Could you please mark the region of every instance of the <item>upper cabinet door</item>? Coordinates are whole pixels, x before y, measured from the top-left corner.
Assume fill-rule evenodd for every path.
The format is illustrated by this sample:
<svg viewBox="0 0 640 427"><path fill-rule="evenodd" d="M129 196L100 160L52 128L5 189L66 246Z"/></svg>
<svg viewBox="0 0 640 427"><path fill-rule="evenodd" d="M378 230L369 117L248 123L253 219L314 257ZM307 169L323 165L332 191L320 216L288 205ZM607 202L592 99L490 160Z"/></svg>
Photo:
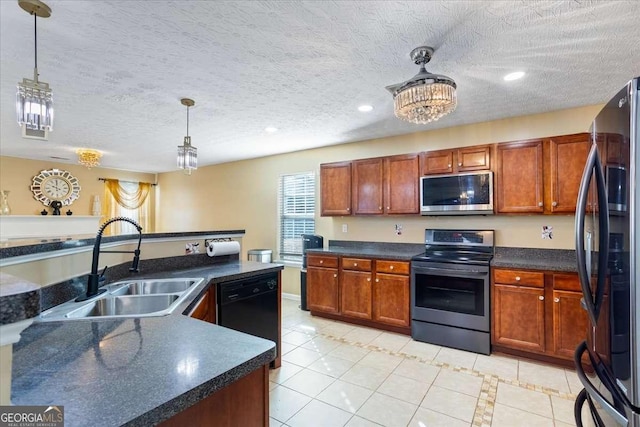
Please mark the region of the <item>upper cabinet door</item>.
<svg viewBox="0 0 640 427"><path fill-rule="evenodd" d="M357 160L352 162L352 187L354 210L355 215L370 215L383 213L383 158L375 158L371 159Z"/></svg>
<svg viewBox="0 0 640 427"><path fill-rule="evenodd" d="M419 154L409 154L388 157L384 158L384 212L387 214L419 214Z"/></svg>
<svg viewBox="0 0 640 427"><path fill-rule="evenodd" d="M576 202L581 179L591 144L589 134L585 133L582 134L570 135L558 137L551 137L550 142L550 198L548 210L553 213L573 213L576 209Z"/></svg>
<svg viewBox="0 0 640 427"><path fill-rule="evenodd" d="M498 144L497 151L496 177L497 183L497 213L544 213L543 168L543 140L533 140L531 141L506 143Z"/></svg>
<svg viewBox="0 0 640 427"><path fill-rule="evenodd" d="M441 174L452 173L454 170L454 165L453 150L440 150L436 151L430 151L421 153L422 159L422 165L421 169L422 175Z"/></svg>
<svg viewBox="0 0 640 427"><path fill-rule="evenodd" d="M462 172L484 170L490 169L490 154L491 146L472 146L458 149L457 152L457 171Z"/></svg>
<svg viewBox="0 0 640 427"><path fill-rule="evenodd" d="M338 163L324 164L320 165L320 184L321 188L320 192L321 202L321 216L340 216L351 215L351 162L340 162Z"/></svg>

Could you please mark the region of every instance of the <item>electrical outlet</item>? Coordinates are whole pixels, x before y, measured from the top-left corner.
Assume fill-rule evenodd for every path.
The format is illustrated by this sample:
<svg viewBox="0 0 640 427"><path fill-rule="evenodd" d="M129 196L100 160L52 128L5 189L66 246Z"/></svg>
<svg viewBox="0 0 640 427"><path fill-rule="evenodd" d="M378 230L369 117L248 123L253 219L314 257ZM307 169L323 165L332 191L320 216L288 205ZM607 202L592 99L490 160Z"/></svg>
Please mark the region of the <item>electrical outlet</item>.
<svg viewBox="0 0 640 427"><path fill-rule="evenodd" d="M342 231L343 233L347 233L348 231L348 225L346 224L342 224Z"/></svg>
<svg viewBox="0 0 640 427"><path fill-rule="evenodd" d="M396 235L401 235L402 233L402 228L403 228L401 224L395 224L395 231Z"/></svg>

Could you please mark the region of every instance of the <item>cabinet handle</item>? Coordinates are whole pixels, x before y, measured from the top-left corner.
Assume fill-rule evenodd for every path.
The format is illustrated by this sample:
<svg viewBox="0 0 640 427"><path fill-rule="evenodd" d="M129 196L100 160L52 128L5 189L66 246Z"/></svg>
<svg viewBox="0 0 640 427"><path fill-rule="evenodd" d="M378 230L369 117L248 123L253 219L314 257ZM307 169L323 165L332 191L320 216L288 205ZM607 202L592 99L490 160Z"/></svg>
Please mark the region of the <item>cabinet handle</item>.
<svg viewBox="0 0 640 427"><path fill-rule="evenodd" d="M379 281L379 279L377 279L374 281L378 283Z"/></svg>
<svg viewBox="0 0 640 427"><path fill-rule="evenodd" d="M337 274L333 274L333 277L336 278L337 276Z"/></svg>
<svg viewBox="0 0 640 427"><path fill-rule="evenodd" d="M371 278L367 278L367 281L370 282L371 280Z"/></svg>
<svg viewBox="0 0 640 427"><path fill-rule="evenodd" d="M389 267L391 271L392 270L394 269L394 266L391 266Z"/></svg>
<svg viewBox="0 0 640 427"><path fill-rule="evenodd" d="M541 207L543 207L543 202L538 202L538 206Z"/></svg>
<svg viewBox="0 0 640 427"><path fill-rule="evenodd" d="M458 166L461 167L462 167L463 164L462 163L458 163Z"/></svg>
<svg viewBox="0 0 640 427"><path fill-rule="evenodd" d="M561 302L560 301L560 299L556 297L555 299L554 297L554 302L557 303Z"/></svg>
<svg viewBox="0 0 640 427"><path fill-rule="evenodd" d="M452 164L448 164L448 168L451 168L452 166Z"/></svg>
<svg viewBox="0 0 640 427"><path fill-rule="evenodd" d="M379 206L379 210L382 210L382 206Z"/></svg>
<svg viewBox="0 0 640 427"><path fill-rule="evenodd" d="M538 296L538 299L542 301L543 299L544 301L544 296Z"/></svg>
<svg viewBox="0 0 640 427"><path fill-rule="evenodd" d="M516 276L515 279L516 281L520 281L521 280L520 276Z"/></svg>
<svg viewBox="0 0 640 427"><path fill-rule="evenodd" d="M350 208L345 209L348 211L350 211Z"/></svg>
<svg viewBox="0 0 640 427"><path fill-rule="evenodd" d="M322 260L320 260L320 264L323 264L324 261Z"/></svg>
<svg viewBox="0 0 640 427"><path fill-rule="evenodd" d="M386 206L388 207L385 209L390 210L390 206Z"/></svg>
<svg viewBox="0 0 640 427"><path fill-rule="evenodd" d="M553 201L552 204L553 207L555 207L559 204L555 201Z"/></svg>

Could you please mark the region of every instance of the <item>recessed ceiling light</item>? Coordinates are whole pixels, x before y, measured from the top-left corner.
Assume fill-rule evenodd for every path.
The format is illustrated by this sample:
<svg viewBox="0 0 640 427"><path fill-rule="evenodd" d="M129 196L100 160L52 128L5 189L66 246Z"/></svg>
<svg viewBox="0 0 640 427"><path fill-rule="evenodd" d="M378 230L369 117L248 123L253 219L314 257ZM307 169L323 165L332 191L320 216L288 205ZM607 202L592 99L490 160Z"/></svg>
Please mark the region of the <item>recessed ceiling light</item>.
<svg viewBox="0 0 640 427"><path fill-rule="evenodd" d="M510 73L504 76L503 79L506 81L510 81L517 80L521 78L525 75L525 72L521 71L517 71L517 72Z"/></svg>
<svg viewBox="0 0 640 427"><path fill-rule="evenodd" d="M265 128L265 131L269 133L273 133L277 131L278 131L278 129L274 127L273 127L270 126Z"/></svg>
<svg viewBox="0 0 640 427"><path fill-rule="evenodd" d="M370 105L362 105L358 107L358 110L361 112L369 112L373 110L373 107Z"/></svg>

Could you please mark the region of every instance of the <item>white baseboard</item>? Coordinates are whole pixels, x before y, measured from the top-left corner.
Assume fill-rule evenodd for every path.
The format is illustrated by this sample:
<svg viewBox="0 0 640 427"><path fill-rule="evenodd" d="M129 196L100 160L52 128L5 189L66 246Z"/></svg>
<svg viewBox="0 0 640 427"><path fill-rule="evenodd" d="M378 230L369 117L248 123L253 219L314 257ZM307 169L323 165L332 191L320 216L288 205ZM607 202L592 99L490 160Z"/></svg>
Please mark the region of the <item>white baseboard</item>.
<svg viewBox="0 0 640 427"><path fill-rule="evenodd" d="M284 291L282 294L282 298L285 299L292 300L300 302L301 300L301 299L300 295L289 293L284 293Z"/></svg>

